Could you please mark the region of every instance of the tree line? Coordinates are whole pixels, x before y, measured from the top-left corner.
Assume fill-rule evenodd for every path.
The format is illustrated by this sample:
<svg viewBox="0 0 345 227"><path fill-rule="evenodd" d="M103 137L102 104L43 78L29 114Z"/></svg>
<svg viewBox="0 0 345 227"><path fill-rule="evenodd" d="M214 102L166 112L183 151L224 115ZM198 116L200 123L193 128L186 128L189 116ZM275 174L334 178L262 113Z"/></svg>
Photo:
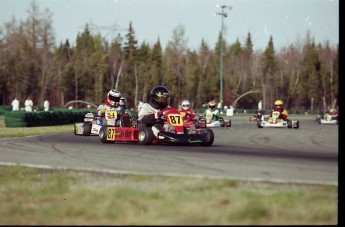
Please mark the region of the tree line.
<svg viewBox="0 0 345 227"><path fill-rule="evenodd" d="M103 102L108 90L112 88L118 89L128 101L128 108L135 108L139 101L146 102L151 88L158 85L166 86L171 92L170 104L176 108L185 99L190 99L193 108L199 108L213 98L219 103L220 91L220 74L221 48L223 48L223 105L231 105L237 108L256 109L258 101L262 100L264 109L270 109L276 99L282 99L287 109L309 109L320 110L337 104L338 90L338 79L339 45L333 48L327 40L324 44L316 43L308 31L304 42L291 44L276 52L274 42L271 35L265 50L254 52L250 32L243 44L237 39L235 43L229 43L219 35L213 49L202 39L198 50L192 50L188 48L183 25L178 25L172 32L172 36L166 47L162 47L159 39L151 46L145 42L138 43L131 21L124 37L119 34L110 42L99 33L93 35L87 23L81 33L77 34L75 46L71 46L69 40L56 45L52 23L52 13L47 9L41 11L36 2L32 1L28 10L27 19L19 22L14 18L0 27L0 105L9 105L15 96L23 102L29 94L35 103L41 105L45 99L49 100L52 107L62 107L70 100L81 100L97 104Z"/></svg>

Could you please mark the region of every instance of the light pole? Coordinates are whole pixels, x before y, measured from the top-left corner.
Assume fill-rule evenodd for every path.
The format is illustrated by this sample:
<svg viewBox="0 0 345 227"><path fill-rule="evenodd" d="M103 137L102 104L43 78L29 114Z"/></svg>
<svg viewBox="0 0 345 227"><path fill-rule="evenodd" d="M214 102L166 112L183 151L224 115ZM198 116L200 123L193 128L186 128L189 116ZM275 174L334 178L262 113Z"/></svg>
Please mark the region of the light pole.
<svg viewBox="0 0 345 227"><path fill-rule="evenodd" d="M222 16L221 25L221 30L220 49L221 47L220 56L220 107L222 107L223 101L223 26L224 22L223 21L224 17L227 17L227 13L225 12L224 12L227 7L230 11L231 9L231 7L226 5L217 5L217 7L221 8L221 12L218 12L214 14L216 15L220 15Z"/></svg>

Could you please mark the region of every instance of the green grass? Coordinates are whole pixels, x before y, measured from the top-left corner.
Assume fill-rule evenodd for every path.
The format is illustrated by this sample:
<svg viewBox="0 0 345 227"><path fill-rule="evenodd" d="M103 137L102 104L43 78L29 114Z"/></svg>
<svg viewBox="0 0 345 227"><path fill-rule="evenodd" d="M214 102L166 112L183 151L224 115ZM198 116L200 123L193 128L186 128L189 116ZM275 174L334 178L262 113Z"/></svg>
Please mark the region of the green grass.
<svg viewBox="0 0 345 227"><path fill-rule="evenodd" d="M35 135L52 134L65 133L69 133L67 132L73 133L73 125L50 126L30 127L26 127L10 128L6 127L6 126L3 119L1 120L0 121L0 138L15 137L19 137Z"/></svg>
<svg viewBox="0 0 345 227"><path fill-rule="evenodd" d="M0 166L0 225L336 225L338 220L338 186L330 185L317 185L282 183L258 182L201 178L151 176L139 175L109 174L77 171L37 169L20 166ZM6 129L0 119L0 137L8 137L68 132L72 133L73 126L58 126Z"/></svg>
<svg viewBox="0 0 345 227"><path fill-rule="evenodd" d="M90 173L92 172L55 171L16 166L8 167L2 166L0 170L0 225L147 225L333 225L337 223L337 186L271 183L265 182L253 182L199 178L167 177Z"/></svg>

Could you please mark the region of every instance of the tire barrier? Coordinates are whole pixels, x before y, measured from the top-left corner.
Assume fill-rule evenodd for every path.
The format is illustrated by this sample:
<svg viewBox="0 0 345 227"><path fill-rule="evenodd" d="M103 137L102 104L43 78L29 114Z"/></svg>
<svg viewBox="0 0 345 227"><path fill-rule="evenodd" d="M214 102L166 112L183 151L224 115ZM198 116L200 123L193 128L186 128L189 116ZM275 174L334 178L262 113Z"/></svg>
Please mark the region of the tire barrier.
<svg viewBox="0 0 345 227"><path fill-rule="evenodd" d="M95 110L89 109L74 110L62 109L57 109L59 110L43 111L32 112L18 111L9 111L5 112L5 118L4 120L6 127L31 127L44 126L65 125L72 124L76 122L83 122L85 114L89 112L95 113Z"/></svg>

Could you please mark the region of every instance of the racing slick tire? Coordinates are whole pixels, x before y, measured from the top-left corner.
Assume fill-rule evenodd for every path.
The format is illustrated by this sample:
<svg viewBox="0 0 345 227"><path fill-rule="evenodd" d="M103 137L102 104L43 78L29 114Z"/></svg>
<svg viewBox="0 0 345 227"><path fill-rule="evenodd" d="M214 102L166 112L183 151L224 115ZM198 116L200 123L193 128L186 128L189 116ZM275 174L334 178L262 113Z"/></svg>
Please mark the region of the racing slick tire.
<svg viewBox="0 0 345 227"><path fill-rule="evenodd" d="M220 124L221 127L225 127L226 125L224 119L221 117L219 117L218 120Z"/></svg>
<svg viewBox="0 0 345 227"><path fill-rule="evenodd" d="M73 130L74 135L77 135L76 129L77 125L74 123L73 127L74 125Z"/></svg>
<svg viewBox="0 0 345 227"><path fill-rule="evenodd" d="M152 144L154 137L153 133L152 128L144 127L140 127L138 134L139 143L138 141L138 143L142 145L148 145Z"/></svg>
<svg viewBox="0 0 345 227"><path fill-rule="evenodd" d="M86 136L90 136L91 134L91 123L84 123L83 126L83 135Z"/></svg>
<svg viewBox="0 0 345 227"><path fill-rule="evenodd" d="M226 125L226 127L231 127L231 120L229 120Z"/></svg>
<svg viewBox="0 0 345 227"><path fill-rule="evenodd" d="M102 143L113 143L116 141L112 140L107 140L108 132L108 127L107 125L103 125L100 129L99 132L99 138Z"/></svg>
<svg viewBox="0 0 345 227"><path fill-rule="evenodd" d="M202 143L202 146L211 146L213 144L214 140L214 134L212 130L208 128L206 128L207 133L208 135L209 141Z"/></svg>
<svg viewBox="0 0 345 227"><path fill-rule="evenodd" d="M258 119L257 122L257 127L259 128L263 128L263 126L261 124L262 120L260 119Z"/></svg>
<svg viewBox="0 0 345 227"><path fill-rule="evenodd" d="M287 126L288 128L292 128L292 121L290 120L286 120L287 122Z"/></svg>
<svg viewBox="0 0 345 227"><path fill-rule="evenodd" d="M292 128L298 129L299 127L299 121L297 120L294 127Z"/></svg>

